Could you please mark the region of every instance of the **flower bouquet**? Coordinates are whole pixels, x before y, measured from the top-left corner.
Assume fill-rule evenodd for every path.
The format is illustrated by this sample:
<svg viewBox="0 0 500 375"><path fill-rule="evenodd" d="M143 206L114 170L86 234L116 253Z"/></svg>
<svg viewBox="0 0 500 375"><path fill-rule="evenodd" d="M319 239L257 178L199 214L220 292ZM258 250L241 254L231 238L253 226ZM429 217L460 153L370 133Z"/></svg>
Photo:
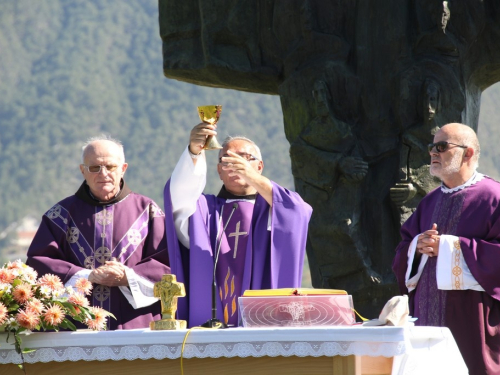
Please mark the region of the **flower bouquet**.
<svg viewBox="0 0 500 375"><path fill-rule="evenodd" d="M101 308L89 306L89 301L85 296L91 293L92 285L87 279L82 278L77 281L75 288L65 287L59 277L48 273L37 279L37 272L19 260L2 265L0 269L0 332L7 332L7 342L11 332L15 339L14 343L16 352L20 355L24 365L24 359L23 354L33 351L22 347L20 333L30 333L31 331L50 330L58 331L59 329L76 330L76 327L69 318L82 323L92 330L101 330L105 328L108 316L114 317L111 313ZM19 365L23 371L25 366Z"/></svg>

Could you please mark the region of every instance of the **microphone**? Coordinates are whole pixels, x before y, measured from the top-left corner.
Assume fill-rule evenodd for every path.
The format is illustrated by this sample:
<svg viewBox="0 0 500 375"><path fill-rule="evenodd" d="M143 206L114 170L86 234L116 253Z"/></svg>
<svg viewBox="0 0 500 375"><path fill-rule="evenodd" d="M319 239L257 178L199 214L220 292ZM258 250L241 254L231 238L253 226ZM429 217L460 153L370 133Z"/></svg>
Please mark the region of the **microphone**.
<svg viewBox="0 0 500 375"><path fill-rule="evenodd" d="M212 288L212 318L200 326L207 328L227 328L226 324L217 319L216 294L217 290L216 285L216 268L220 252L222 242L222 238L233 215L235 211L238 207L238 203L234 202L232 208L232 210L225 225L222 230L216 252L216 255L214 263L213 279ZM222 222L222 215L221 220Z"/></svg>

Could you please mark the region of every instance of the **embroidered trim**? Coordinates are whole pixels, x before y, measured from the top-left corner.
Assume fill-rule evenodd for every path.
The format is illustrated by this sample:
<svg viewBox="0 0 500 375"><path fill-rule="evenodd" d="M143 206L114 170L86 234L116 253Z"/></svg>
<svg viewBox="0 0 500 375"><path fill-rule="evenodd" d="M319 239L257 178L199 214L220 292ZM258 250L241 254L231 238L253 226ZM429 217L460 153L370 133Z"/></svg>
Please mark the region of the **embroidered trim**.
<svg viewBox="0 0 500 375"><path fill-rule="evenodd" d="M454 264L452 267L452 274L454 278L454 282L452 282L452 289L457 290L463 290L463 271L461 267L461 251L460 242L461 241L457 240L453 242L454 248L452 256L452 260Z"/></svg>
<svg viewBox="0 0 500 375"><path fill-rule="evenodd" d="M455 192L459 190L462 190L468 187L473 185L482 180L485 176L485 175L481 173L475 172L471 178L463 184L454 188L447 188L442 182L441 187L441 191L444 193L451 193Z"/></svg>

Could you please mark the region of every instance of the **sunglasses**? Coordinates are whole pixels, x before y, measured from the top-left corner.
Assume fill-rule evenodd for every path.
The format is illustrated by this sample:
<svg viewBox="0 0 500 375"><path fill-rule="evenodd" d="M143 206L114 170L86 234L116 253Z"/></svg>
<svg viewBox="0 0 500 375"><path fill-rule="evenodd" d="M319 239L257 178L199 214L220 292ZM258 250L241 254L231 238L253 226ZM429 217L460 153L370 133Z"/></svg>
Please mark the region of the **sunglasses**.
<svg viewBox="0 0 500 375"><path fill-rule="evenodd" d="M466 146L444 141L439 141L439 142L428 144L428 150L430 154L435 147L438 153L442 153L448 150L450 148L447 146L451 145L465 149L469 147L467 146Z"/></svg>
<svg viewBox="0 0 500 375"><path fill-rule="evenodd" d="M119 167L116 165L93 165L89 166L84 164L82 164L84 168L85 168L91 173L100 173L103 167L104 168L108 171L106 172L113 172Z"/></svg>

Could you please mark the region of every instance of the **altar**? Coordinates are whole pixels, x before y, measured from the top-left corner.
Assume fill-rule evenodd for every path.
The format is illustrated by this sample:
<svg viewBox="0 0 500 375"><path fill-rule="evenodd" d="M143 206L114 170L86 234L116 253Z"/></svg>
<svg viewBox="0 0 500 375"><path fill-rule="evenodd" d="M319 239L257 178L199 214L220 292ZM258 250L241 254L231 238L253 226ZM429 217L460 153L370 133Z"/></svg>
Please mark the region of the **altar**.
<svg viewBox="0 0 500 375"><path fill-rule="evenodd" d="M365 327L356 325L347 327L272 328L235 328L223 330L196 329L189 332L182 355L182 364L185 375L200 374L234 375L251 374L267 375L324 374L354 374L358 375L391 374L468 374L467 369L449 329L440 327ZM143 329L99 332L87 331L48 333L35 333L22 337L24 346L37 351L25 355L27 375L47 375L57 373L107 375L114 373L125 375L181 374L181 355L183 342L188 331L153 331ZM0 334L0 375L21 375L22 371L16 365L22 361L11 344L6 342L7 334Z"/></svg>

